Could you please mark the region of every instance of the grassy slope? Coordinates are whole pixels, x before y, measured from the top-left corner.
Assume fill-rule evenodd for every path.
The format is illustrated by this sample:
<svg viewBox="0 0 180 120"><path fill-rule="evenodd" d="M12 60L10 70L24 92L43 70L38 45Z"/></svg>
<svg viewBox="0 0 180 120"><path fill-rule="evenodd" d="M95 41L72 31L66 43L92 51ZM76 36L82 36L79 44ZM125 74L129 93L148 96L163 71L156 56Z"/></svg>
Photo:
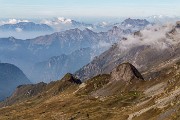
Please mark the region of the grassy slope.
<svg viewBox="0 0 180 120"><path fill-rule="evenodd" d="M16 120L26 119L29 120L35 119L42 120L46 119L53 120L58 120L75 119L84 120L88 119L92 120L96 119L97 120L108 119L117 120L126 120L124 119L132 120L143 120L148 119L152 120L156 119L169 120L180 120L180 65L178 62L177 64L169 65L164 68L163 69L160 75L153 80L140 83L138 83L138 88L134 91L127 91L120 94L119 93L111 96L105 97L92 97L92 93L108 84L109 75L100 75L80 85L71 85L64 90L64 91L53 94L61 83L55 84L50 85L49 90L45 92L24 101L24 102L0 109L0 119L3 120L9 119Z"/></svg>

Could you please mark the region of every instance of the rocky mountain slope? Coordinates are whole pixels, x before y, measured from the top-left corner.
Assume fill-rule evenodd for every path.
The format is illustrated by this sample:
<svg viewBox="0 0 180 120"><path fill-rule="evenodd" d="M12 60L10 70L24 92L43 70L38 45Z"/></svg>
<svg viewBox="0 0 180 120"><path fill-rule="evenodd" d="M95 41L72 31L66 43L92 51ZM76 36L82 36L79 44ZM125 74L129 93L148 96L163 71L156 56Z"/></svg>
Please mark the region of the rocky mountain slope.
<svg viewBox="0 0 180 120"><path fill-rule="evenodd" d="M6 99L5 98L10 96L17 86L24 84L28 84L32 83L30 81L19 68L11 64L4 63L0 63L0 84L1 82L0 87L0 100Z"/></svg>
<svg viewBox="0 0 180 120"><path fill-rule="evenodd" d="M111 72L110 71L117 65L127 61L134 64L141 72L145 71L162 63L163 62L174 59L179 57L180 53L180 30L178 27L178 25L174 26L170 25L167 25L162 27L156 26L150 27L144 30L137 32L134 33L134 35L131 35L126 38L124 38L118 43L114 45L108 50L106 51L98 57L95 58L92 62L85 66L75 73L81 80L85 80L99 74Z"/></svg>
<svg viewBox="0 0 180 120"><path fill-rule="evenodd" d="M4 101L0 103L0 107L7 106L11 105L15 103L19 103L28 99L30 99L34 97L35 96L39 96L40 94L45 97L50 97L58 94L64 91L70 87L73 86L73 87L78 85L82 83L79 79L75 78L72 74L68 73L60 80L58 81L51 82L48 84L41 82L37 84L33 84L21 85L17 87L15 91L12 95Z"/></svg>
<svg viewBox="0 0 180 120"><path fill-rule="evenodd" d="M179 119L180 107L180 97L179 99L180 91L180 84L179 79L180 67L179 60L174 61L161 65L157 66L155 71L151 68L151 72L155 74L161 72L161 74L151 80L148 80L142 77L142 76L134 66L128 63L122 64L116 67L108 74L102 74L94 77L82 83L71 74L67 74L62 80L54 82L47 84L41 83L34 85L22 86L18 87L15 93L8 99L4 102L0 103L0 105L7 107L0 108L0 119L4 120L9 119L56 119L54 120L63 119L101 119L114 120L118 119L123 120L141 120L148 119L152 120L156 119L160 120ZM6 106L7 105L12 105L10 106Z"/></svg>

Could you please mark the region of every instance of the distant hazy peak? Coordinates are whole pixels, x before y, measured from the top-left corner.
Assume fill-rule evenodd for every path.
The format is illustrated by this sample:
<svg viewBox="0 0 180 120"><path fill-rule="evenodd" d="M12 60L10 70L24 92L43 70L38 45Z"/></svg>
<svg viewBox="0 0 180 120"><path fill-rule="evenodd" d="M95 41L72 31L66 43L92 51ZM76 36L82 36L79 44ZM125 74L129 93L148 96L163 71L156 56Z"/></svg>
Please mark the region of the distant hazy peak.
<svg viewBox="0 0 180 120"><path fill-rule="evenodd" d="M131 25L134 26L146 26L151 23L145 19L133 19L129 18L125 20L121 23L123 26Z"/></svg>

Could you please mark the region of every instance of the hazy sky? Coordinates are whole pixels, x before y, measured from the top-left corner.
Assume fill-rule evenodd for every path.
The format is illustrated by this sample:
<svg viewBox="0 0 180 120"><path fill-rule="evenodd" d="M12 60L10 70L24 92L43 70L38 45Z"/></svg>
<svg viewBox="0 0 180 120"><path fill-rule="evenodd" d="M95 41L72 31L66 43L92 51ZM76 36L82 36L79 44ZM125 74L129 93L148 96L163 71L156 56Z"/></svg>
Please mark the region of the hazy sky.
<svg viewBox="0 0 180 120"><path fill-rule="evenodd" d="M13 17L24 18L39 17L43 17L72 16L78 17L80 16L101 17L125 17L140 16L161 15L159 14L168 15L173 15L180 16L180 0L0 0L0 17L3 18Z"/></svg>

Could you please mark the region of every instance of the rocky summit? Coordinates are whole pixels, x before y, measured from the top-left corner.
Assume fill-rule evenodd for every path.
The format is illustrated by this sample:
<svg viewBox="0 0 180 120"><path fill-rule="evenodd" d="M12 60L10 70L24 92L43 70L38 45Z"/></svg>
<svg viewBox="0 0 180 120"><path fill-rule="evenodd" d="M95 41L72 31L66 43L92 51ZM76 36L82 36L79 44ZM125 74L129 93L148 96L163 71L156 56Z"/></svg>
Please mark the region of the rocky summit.
<svg viewBox="0 0 180 120"><path fill-rule="evenodd" d="M138 71L132 64L128 63L126 63L119 65L119 66L112 70L111 75L111 79L117 81L121 80L127 82L129 82L134 79L139 79L143 80L143 77L142 76Z"/></svg>

